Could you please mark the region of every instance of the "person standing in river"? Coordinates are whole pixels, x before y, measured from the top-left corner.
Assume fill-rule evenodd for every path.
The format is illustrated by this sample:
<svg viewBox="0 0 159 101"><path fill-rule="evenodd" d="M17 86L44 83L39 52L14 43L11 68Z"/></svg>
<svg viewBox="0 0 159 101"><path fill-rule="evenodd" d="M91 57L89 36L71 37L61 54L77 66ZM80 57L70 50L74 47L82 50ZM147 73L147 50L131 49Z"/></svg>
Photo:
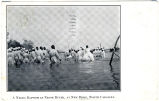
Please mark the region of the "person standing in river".
<svg viewBox="0 0 159 101"><path fill-rule="evenodd" d="M86 47L84 55L82 59L84 61L94 61L94 55L91 53L89 48L87 44Z"/></svg>
<svg viewBox="0 0 159 101"><path fill-rule="evenodd" d="M52 66L54 64L58 63L60 60L61 62L61 60L57 51L58 50L56 50L54 45L52 45L51 48L50 53L49 51L50 63L51 61L50 65Z"/></svg>

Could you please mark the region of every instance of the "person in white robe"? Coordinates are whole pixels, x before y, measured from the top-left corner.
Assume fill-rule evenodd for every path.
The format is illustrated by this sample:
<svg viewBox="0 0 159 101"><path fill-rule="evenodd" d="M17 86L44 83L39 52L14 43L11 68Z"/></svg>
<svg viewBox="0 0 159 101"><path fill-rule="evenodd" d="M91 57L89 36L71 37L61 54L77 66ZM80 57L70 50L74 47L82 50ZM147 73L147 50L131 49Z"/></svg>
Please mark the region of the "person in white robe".
<svg viewBox="0 0 159 101"><path fill-rule="evenodd" d="M103 59L107 57L106 56L104 49L102 49L101 54L101 56Z"/></svg>
<svg viewBox="0 0 159 101"><path fill-rule="evenodd" d="M56 50L54 45L52 45L51 48L50 52L49 53L49 54L51 65L54 64L59 63L61 60L57 51L58 50Z"/></svg>
<svg viewBox="0 0 159 101"><path fill-rule="evenodd" d="M78 52L78 61L81 61L84 55L84 50L81 46L80 49Z"/></svg>
<svg viewBox="0 0 159 101"><path fill-rule="evenodd" d="M39 52L41 59L41 63L44 63L44 55L43 48L44 47L40 46Z"/></svg>
<svg viewBox="0 0 159 101"><path fill-rule="evenodd" d="M21 64L22 64L23 59L22 61L21 50L21 48L20 47L16 47L15 49L14 47L14 55L15 65L18 66Z"/></svg>
<svg viewBox="0 0 159 101"><path fill-rule="evenodd" d="M7 55L8 57L8 66L13 66L15 62L14 57L13 51L12 48L10 48L6 51L8 51Z"/></svg>
<svg viewBox="0 0 159 101"><path fill-rule="evenodd" d="M43 47L43 50L44 60L48 60L49 58L48 52L47 51L45 47Z"/></svg>
<svg viewBox="0 0 159 101"><path fill-rule="evenodd" d="M31 58L31 62L34 63L36 59L36 55L35 50L33 47L31 53L30 51Z"/></svg>
<svg viewBox="0 0 159 101"><path fill-rule="evenodd" d="M38 63L42 63L41 53L38 47L37 46L35 51L36 55L36 59L35 62Z"/></svg>
<svg viewBox="0 0 159 101"><path fill-rule="evenodd" d="M94 61L94 55L91 53L89 48L87 44L86 47L84 55L82 59L84 61Z"/></svg>
<svg viewBox="0 0 159 101"><path fill-rule="evenodd" d="M24 58L23 63L29 63L30 62L29 59L29 52L30 51L26 50L25 51L23 54Z"/></svg>

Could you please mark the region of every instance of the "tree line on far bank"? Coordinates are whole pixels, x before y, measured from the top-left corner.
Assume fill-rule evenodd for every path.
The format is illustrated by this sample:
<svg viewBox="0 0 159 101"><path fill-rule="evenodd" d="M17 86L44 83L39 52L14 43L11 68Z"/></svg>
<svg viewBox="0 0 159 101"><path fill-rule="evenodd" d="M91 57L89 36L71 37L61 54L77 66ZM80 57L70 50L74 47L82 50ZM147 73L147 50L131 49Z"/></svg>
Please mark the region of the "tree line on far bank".
<svg viewBox="0 0 159 101"><path fill-rule="evenodd" d="M17 40L12 40L12 39L8 41L7 44L8 44L7 48L13 47L12 48L18 47L22 47L26 49L32 49L34 45L34 43L30 40L25 40L27 39L23 40L23 43L18 42Z"/></svg>

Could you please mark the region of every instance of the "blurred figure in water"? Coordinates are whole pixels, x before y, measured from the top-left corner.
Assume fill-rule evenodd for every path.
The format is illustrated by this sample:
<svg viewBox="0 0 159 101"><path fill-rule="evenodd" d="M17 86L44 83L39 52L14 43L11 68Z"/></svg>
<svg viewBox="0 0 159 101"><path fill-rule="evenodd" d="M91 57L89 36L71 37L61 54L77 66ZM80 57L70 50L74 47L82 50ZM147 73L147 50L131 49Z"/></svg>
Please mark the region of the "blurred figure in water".
<svg viewBox="0 0 159 101"><path fill-rule="evenodd" d="M79 50L75 50L75 62L76 62L80 61L77 59L79 59L79 55L78 54Z"/></svg>
<svg viewBox="0 0 159 101"><path fill-rule="evenodd" d="M70 56L71 54L70 59L70 63L72 61L73 62L77 62L78 60L78 55L77 50L71 49Z"/></svg>
<svg viewBox="0 0 159 101"><path fill-rule="evenodd" d="M84 50L81 46L80 49L78 52L78 61L81 61L84 55Z"/></svg>
<svg viewBox="0 0 159 101"><path fill-rule="evenodd" d="M69 49L69 51L66 58L67 61L71 59L72 57L72 49Z"/></svg>
<svg viewBox="0 0 159 101"><path fill-rule="evenodd" d="M91 53L89 48L87 44L86 47L84 55L82 59L82 61L94 61L94 55Z"/></svg>
<svg viewBox="0 0 159 101"><path fill-rule="evenodd" d="M31 54L31 62L34 63L36 59L36 55L35 50L33 47L30 54Z"/></svg>
<svg viewBox="0 0 159 101"><path fill-rule="evenodd" d="M48 50L47 52L46 47L43 47L43 50L44 60L48 60L49 59Z"/></svg>
<svg viewBox="0 0 159 101"><path fill-rule="evenodd" d="M70 49L68 52L67 50L64 54L64 57L67 62L68 60L68 58L66 58L70 55L70 51L69 53Z"/></svg>
<svg viewBox="0 0 159 101"><path fill-rule="evenodd" d="M23 53L24 57L23 63L29 63L30 61L29 62L30 57L29 59L30 55L29 57L29 51L27 50L25 50L24 55Z"/></svg>
<svg viewBox="0 0 159 101"><path fill-rule="evenodd" d="M48 49L46 49L46 59L49 60L49 54L50 50Z"/></svg>
<svg viewBox="0 0 159 101"><path fill-rule="evenodd" d="M16 67L19 67L22 63L22 59L21 61L22 57L21 54L20 47L16 47L14 51L14 58Z"/></svg>
<svg viewBox="0 0 159 101"><path fill-rule="evenodd" d="M76 61L76 54L77 54L76 50L72 49L71 53L73 61L77 62Z"/></svg>
<svg viewBox="0 0 159 101"><path fill-rule="evenodd" d="M101 52L101 56L102 58L106 58L106 55L104 49L102 49Z"/></svg>
<svg viewBox="0 0 159 101"><path fill-rule="evenodd" d="M8 52L7 56L8 54L8 66L14 66L15 60L14 59L13 48L10 48L7 50Z"/></svg>
<svg viewBox="0 0 159 101"><path fill-rule="evenodd" d="M22 47L18 47L18 55L20 64L24 63L23 62L23 55L21 49L22 51Z"/></svg>
<svg viewBox="0 0 159 101"><path fill-rule="evenodd" d="M44 61L46 58L46 48L44 46L42 52L43 50Z"/></svg>
<svg viewBox="0 0 159 101"><path fill-rule="evenodd" d="M51 64L49 65L53 66L52 65L60 62L61 60L57 51L57 49L56 51L54 44L53 46L52 44L51 49L49 53L50 60Z"/></svg>
<svg viewBox="0 0 159 101"><path fill-rule="evenodd" d="M64 53L66 54L66 61L73 62L73 60L74 54L73 49L69 49L68 53Z"/></svg>
<svg viewBox="0 0 159 101"><path fill-rule="evenodd" d="M41 63L44 63L44 56L43 47L41 45L40 48L39 52L41 59Z"/></svg>
<svg viewBox="0 0 159 101"><path fill-rule="evenodd" d="M35 62L38 63L42 63L41 54L38 47L37 46L35 51L36 55L36 58Z"/></svg>

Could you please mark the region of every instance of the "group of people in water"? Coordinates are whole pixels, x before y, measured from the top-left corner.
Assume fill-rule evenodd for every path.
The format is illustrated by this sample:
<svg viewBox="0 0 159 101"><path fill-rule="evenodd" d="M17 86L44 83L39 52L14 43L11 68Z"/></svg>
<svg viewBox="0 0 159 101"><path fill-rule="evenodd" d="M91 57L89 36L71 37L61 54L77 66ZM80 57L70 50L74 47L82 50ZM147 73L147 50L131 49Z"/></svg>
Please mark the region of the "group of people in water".
<svg viewBox="0 0 159 101"><path fill-rule="evenodd" d="M104 48L90 50L90 49L87 44L84 50L81 46L79 50L69 49L69 51L64 53L64 56L60 56L62 55L55 49L55 45L51 45L51 49L46 49L45 47L39 46L41 47L37 47L30 49L26 49L22 47L18 47L12 48L13 47L8 48L8 65L15 65L17 66L22 64L33 63L40 63L42 64L46 62L47 61L49 61L51 65L58 63L59 63L63 60L64 61L68 61L72 60L76 62L90 62L95 60L95 54L98 53L103 58L105 58L105 53Z"/></svg>

